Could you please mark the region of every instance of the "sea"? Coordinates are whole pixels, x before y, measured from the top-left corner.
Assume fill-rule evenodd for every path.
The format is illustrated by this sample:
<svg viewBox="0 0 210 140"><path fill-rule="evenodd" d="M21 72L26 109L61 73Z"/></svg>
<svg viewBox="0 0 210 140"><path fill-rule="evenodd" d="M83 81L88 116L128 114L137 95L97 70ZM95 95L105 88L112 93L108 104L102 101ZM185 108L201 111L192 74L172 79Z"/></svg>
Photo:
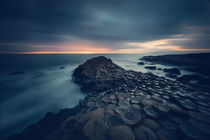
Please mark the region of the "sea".
<svg viewBox="0 0 210 140"><path fill-rule="evenodd" d="M158 70L151 70L143 68L146 66L152 66L154 65L158 68L172 68L177 67L175 66L168 66L160 65L148 62L143 65L138 65L139 59L144 56L151 55L154 54L1 54L0 57L0 140L10 135L16 134L22 130L29 125L35 123L45 116L46 112L52 112L56 113L61 109L67 108L71 108L77 105L80 100L84 99L85 94L80 91L80 87L72 81L72 74L75 68L76 68L90 58L102 55L112 59L114 63L115 63L127 70L132 70L139 71L144 73L151 72L156 75L161 76L165 76L165 72ZM183 70L183 68L177 66L181 70L181 76L187 74L192 74L191 72Z"/></svg>

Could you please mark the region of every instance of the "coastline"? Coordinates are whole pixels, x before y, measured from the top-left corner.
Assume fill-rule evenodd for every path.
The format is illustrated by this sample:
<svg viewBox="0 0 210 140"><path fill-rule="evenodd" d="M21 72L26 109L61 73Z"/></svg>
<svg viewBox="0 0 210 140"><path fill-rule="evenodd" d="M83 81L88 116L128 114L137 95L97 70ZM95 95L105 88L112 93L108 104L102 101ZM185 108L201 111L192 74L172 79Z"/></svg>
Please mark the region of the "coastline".
<svg viewBox="0 0 210 140"><path fill-rule="evenodd" d="M18 135L10 137L9 139L61 139L62 137L75 138L76 135L78 139L93 139L97 138L106 139L110 138L115 139L119 136L123 136L122 132L126 132L125 139L142 138L145 136L144 132L151 135L150 139L162 139L166 138L166 134L171 134L171 128L168 128L168 125L177 133L179 137L197 139L205 136L209 137L209 134L202 128L204 125L202 121L208 121L205 123L209 124L208 120L202 118L208 118L208 109L203 106L210 106L204 102L195 102L197 96L209 96L207 92L200 89L169 80L150 74L144 74L140 72L128 71L121 68L105 58L100 57L104 62L98 64L98 58L88 60L92 63L83 63L84 69L79 70L80 74L76 74L81 88L88 84L93 86L88 92L92 92L92 94L88 94L84 100L80 102L78 106L72 109L67 109L55 114L49 113L37 123L27 128ZM195 128L202 132L195 135L192 135L188 132L192 131L188 127L197 123L201 123L201 128ZM110 86L110 81L117 83L108 89L105 87ZM183 120L183 122L175 122L176 118ZM107 62L111 66L107 68ZM118 72L118 76L112 74ZM183 124L184 120L191 120L184 123ZM174 116L167 116L170 114L174 114ZM98 76L93 77L97 72ZM166 121L159 118L166 118ZM91 78L90 80L86 80L85 78ZM93 67L93 71L89 69ZM89 75L92 77L85 77ZM155 128L160 131L154 130Z"/></svg>

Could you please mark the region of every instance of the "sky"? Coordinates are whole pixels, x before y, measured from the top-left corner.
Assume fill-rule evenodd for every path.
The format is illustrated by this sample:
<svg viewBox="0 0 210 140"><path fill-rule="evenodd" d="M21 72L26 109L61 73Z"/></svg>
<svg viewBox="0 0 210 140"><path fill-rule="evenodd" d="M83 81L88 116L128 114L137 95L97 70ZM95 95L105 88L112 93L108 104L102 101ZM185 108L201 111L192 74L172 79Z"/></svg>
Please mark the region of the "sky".
<svg viewBox="0 0 210 140"><path fill-rule="evenodd" d="M206 52L210 51L210 0L0 0L0 53L22 53L26 54L35 53L139 53L162 52Z"/></svg>

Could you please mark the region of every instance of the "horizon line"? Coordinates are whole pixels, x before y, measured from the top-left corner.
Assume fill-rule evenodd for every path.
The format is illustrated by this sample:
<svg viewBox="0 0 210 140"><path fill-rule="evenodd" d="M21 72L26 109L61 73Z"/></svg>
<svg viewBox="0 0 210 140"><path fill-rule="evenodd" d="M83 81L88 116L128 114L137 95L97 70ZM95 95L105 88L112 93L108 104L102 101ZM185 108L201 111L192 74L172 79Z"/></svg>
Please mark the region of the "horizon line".
<svg viewBox="0 0 210 140"><path fill-rule="evenodd" d="M161 53L159 52L0 52L0 54L139 54L154 53ZM182 52L183 53L210 53L210 50L202 51L194 51L190 50L192 51L174 51L174 53ZM173 51L171 52L164 52L167 53L173 53Z"/></svg>

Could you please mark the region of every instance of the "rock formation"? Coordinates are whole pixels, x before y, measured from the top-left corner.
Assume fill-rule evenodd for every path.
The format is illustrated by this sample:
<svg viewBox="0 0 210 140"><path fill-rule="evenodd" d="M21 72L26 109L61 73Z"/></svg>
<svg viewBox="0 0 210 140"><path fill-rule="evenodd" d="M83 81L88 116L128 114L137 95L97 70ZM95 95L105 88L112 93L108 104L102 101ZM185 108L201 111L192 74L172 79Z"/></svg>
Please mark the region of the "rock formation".
<svg viewBox="0 0 210 140"><path fill-rule="evenodd" d="M150 74L144 74L140 72L130 71L125 70L115 64L109 59L101 56L88 60L77 68L73 74L75 82L77 82L85 92L92 93L87 95L86 98L80 102L78 106L72 109L65 109L56 114L48 113L45 118L16 135L7 139L9 140L72 140L70 139L79 140L135 140L189 140L204 140L210 139L210 102L210 93L201 89L170 80Z"/></svg>

